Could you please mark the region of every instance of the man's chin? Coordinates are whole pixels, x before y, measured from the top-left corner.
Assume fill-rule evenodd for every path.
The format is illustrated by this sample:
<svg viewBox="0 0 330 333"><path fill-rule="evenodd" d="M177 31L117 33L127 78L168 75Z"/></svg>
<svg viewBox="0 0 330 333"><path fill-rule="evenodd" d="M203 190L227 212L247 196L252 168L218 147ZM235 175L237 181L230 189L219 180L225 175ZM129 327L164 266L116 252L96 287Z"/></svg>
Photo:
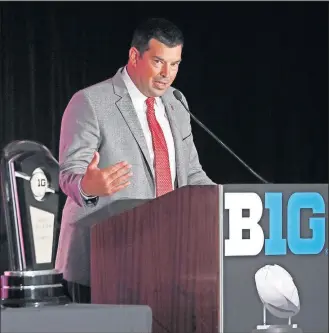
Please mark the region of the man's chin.
<svg viewBox="0 0 330 333"><path fill-rule="evenodd" d="M159 97L161 96L167 91L168 87L167 85L166 88L162 88L152 87L152 89L150 89L150 93L154 94L153 95L153 97Z"/></svg>

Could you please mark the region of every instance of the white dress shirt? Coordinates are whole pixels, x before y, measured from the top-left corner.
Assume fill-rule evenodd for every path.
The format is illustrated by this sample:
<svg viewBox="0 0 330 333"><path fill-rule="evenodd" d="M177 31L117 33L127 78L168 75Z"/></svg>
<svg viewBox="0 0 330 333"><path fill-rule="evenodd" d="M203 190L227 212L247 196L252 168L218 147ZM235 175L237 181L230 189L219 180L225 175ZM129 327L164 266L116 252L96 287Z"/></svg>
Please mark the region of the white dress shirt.
<svg viewBox="0 0 330 333"><path fill-rule="evenodd" d="M143 131L145 137L149 152L152 165L154 165L154 154L152 142L152 136L149 127L147 119L147 108L146 101L147 97L142 94L135 85L131 79L125 67L122 73L122 77L132 101L133 105L135 109ZM160 97L155 97L155 115L158 122L164 134L168 150L172 182L174 188L174 184L176 175L176 171L175 150L173 137L169 122L166 114L164 105Z"/></svg>

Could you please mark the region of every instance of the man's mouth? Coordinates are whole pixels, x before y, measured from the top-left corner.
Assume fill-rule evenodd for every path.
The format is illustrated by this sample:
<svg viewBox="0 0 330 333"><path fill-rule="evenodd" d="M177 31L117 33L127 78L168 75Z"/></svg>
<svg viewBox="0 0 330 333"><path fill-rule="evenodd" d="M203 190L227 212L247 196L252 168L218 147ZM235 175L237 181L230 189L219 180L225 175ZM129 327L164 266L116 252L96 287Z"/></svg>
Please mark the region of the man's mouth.
<svg viewBox="0 0 330 333"><path fill-rule="evenodd" d="M158 81L154 81L154 83L157 87L162 88L166 87L168 83L166 82Z"/></svg>

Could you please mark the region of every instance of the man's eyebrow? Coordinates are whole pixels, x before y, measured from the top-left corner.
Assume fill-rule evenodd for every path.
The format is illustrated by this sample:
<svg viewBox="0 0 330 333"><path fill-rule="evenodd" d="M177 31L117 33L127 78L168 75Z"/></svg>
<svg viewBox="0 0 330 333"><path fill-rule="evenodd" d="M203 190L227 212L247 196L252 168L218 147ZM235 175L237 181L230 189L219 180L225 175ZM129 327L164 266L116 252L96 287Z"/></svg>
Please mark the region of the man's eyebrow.
<svg viewBox="0 0 330 333"><path fill-rule="evenodd" d="M158 56L153 56L153 58L163 61L164 61L164 59Z"/></svg>
<svg viewBox="0 0 330 333"><path fill-rule="evenodd" d="M161 57L157 56L153 56L153 58L161 61L166 61ZM183 60L179 59L181 60L174 61L174 63L179 63Z"/></svg>

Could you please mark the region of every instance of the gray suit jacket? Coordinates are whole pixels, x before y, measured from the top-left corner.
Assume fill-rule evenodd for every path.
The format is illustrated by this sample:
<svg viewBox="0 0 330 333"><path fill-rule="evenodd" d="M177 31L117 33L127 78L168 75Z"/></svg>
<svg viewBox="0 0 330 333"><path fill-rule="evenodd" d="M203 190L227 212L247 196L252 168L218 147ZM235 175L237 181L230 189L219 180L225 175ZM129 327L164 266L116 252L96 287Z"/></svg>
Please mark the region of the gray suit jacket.
<svg viewBox="0 0 330 333"><path fill-rule="evenodd" d="M77 92L70 101L64 113L61 126L59 160L60 166L60 188L68 196L63 211L56 263L56 268L63 273L65 279L85 285L89 285L90 264L89 253L89 226L93 223L143 202L154 198L155 188L154 175L144 135L130 97L121 76L121 67L114 77ZM201 166L193 140L190 122L190 116L173 95L174 88L170 87L162 98L170 124L174 138L176 158L177 187L188 185L209 185L214 184L206 175ZM92 158L95 151L99 151L100 157L99 167L103 168L114 164L120 161L126 161L131 164L133 174L130 185L126 189L122 190L111 196L101 197L95 206L88 206L79 192L78 184Z"/></svg>

